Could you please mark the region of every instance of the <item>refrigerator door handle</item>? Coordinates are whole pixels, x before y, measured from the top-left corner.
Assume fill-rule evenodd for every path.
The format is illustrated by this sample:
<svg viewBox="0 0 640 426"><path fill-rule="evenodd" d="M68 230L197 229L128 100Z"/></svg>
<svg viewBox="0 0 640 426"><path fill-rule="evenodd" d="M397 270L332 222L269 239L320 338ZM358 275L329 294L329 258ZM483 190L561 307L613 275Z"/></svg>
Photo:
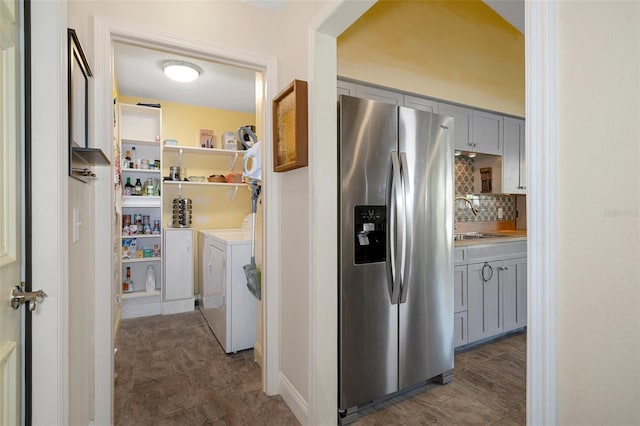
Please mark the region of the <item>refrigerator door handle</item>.
<svg viewBox="0 0 640 426"><path fill-rule="evenodd" d="M402 190L402 186L399 157L397 151L391 151L391 175L389 204L390 210L389 236L390 256L390 260L389 264L390 269L391 299L391 304L397 304L400 296L400 291L402 283L402 263L404 259L404 248L399 256L398 249L398 242L397 227L399 226L404 229L404 193ZM404 232L401 232L402 238L402 245L404 245Z"/></svg>
<svg viewBox="0 0 640 426"><path fill-rule="evenodd" d="M412 220L408 217L411 211L406 204L410 197L410 182L408 174L408 167L406 153L402 152L400 154L400 166L402 187L403 199L403 235L401 272L402 280L398 302L398 303L402 303L406 302L408 290L409 280L405 280L404 277L408 277L409 273L408 269L407 254L411 245L412 231Z"/></svg>

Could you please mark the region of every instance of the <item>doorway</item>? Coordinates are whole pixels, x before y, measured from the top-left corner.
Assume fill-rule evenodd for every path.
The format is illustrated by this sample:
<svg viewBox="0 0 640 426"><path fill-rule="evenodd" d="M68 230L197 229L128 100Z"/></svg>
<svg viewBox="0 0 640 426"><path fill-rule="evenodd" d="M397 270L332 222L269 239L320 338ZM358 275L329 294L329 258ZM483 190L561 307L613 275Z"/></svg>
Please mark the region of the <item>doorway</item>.
<svg viewBox="0 0 640 426"><path fill-rule="evenodd" d="M527 119L529 124L526 129L529 191L531 199L527 206L530 219L528 247L528 282L532 284L529 289L529 322L527 364L527 419L530 424L556 424L556 330L555 322L557 246L556 236L557 189L554 184L558 166L558 143L556 98L558 35L557 5L537 3L526 3L526 61ZM324 120L325 125L314 129L314 140L325 140L336 134L336 120L322 113L334 109L336 74L336 38L376 2L346 2L332 8L313 29L313 48L310 54L313 69L315 102L309 110L314 120ZM325 284L328 270L335 273L335 264L324 250L337 244L335 237L325 230L336 228L332 218L315 215L311 219L311 287L315 290L312 298L310 323L311 347L320 348L326 340L336 341L337 324L326 319L337 317L337 308L335 294L322 288L336 288ZM310 361L310 379L309 424L335 423L337 392L335 364L336 351L327 350L313 356ZM320 181L329 186L338 184L326 176L337 176L335 160L337 153L334 145L317 145L311 153L316 167L310 174L311 205L322 205L329 209L337 209L334 196L314 189Z"/></svg>
<svg viewBox="0 0 640 426"><path fill-rule="evenodd" d="M114 46L118 43L142 47L146 49L179 54L204 61L221 63L231 67L241 68L255 73L255 120L258 136L271 134L271 110L263 107L264 99L272 97L275 89L275 60L271 57L214 46L208 46L172 37L151 30L146 31L104 18L95 18L95 32L96 67L111 70L103 75L96 75L96 116L109 120L96 120L96 133L100 134L100 128L107 134L112 134L113 106L113 70L111 66ZM106 323L97 326L97 341L102 342L103 348L96 348L96 363L102 362L106 365L112 365L114 328L119 320L117 306L111 308L102 303L100 308L105 315L99 317ZM264 188L259 207L257 235L264 235L263 229L272 229L277 218L277 176L263 177ZM278 361L263 344L264 339L261 332L268 323L278 320L267 305L264 309L258 309L257 344L257 356L263 365ZM104 287L97 285L96 300L113 301L122 283L119 278L109 279ZM98 239L119 242L115 245L119 252L120 228L114 225L114 229L97 229ZM107 399L97 398L96 411L104 417L109 416L114 386L110 386L111 394ZM269 253L266 247L273 243L265 239L258 239L256 255L258 266L267 261L264 254ZM263 287L268 281L277 280L278 268L271 268L262 272ZM229 216L221 227L232 228L239 227L244 216ZM263 166L267 171L272 164L270 146L263 147ZM98 370L96 374L96 381L111 382L113 371ZM230 204L248 194L240 194L240 189L234 194L223 190L221 196L229 198L226 202ZM271 395L275 392L264 376L266 368L262 368L262 389ZM112 195L99 193L97 203L106 201L110 206ZM119 271L119 262L114 261L111 266L112 271ZM250 201L247 206L246 213L250 212ZM111 222L112 218L106 215L105 220ZM111 342L107 351L105 342ZM166 134L164 139L172 138ZM222 131L218 137L224 136ZM150 94L149 98L157 96ZM112 276L110 271L106 276ZM102 417L96 413L96 418Z"/></svg>
<svg viewBox="0 0 640 426"><path fill-rule="evenodd" d="M113 45L114 57L114 101L118 140L114 147L114 157L122 159L114 164L116 187L114 196L117 222L114 237L122 239L122 267L115 270L114 275L120 275L123 287L116 286L115 292L121 303L116 313L115 327L117 332L119 320L161 313L168 314L192 310L194 299L222 346L235 342L227 352L256 347L256 362L262 363L262 320L257 321L255 298L244 287L245 277L225 262L242 265L250 263L252 219L251 214L251 191L241 182L244 150L253 140L247 133L248 127L261 136L263 128L256 128L262 108L263 72L174 51L115 41ZM166 76L166 65L188 65L198 72L197 78L190 82L173 81ZM184 255L170 247L168 234L186 237L191 255ZM229 254L218 255L209 241L228 240L229 235L233 236ZM148 247L158 247L148 261L140 263L132 253L134 242L138 251ZM140 229L131 219L140 213L143 218L148 215L147 229ZM152 278L154 292L146 290L143 280L145 268ZM153 141L153 134L143 134L150 122L161 140ZM139 191L145 181L154 183L153 191ZM261 221L256 220L256 240L261 241ZM220 285L228 276L233 285L230 289ZM162 232L166 227L183 229ZM243 140L237 135L242 127ZM192 268L178 267L190 263ZM231 261L233 251L237 259ZM260 252L256 260L261 263Z"/></svg>

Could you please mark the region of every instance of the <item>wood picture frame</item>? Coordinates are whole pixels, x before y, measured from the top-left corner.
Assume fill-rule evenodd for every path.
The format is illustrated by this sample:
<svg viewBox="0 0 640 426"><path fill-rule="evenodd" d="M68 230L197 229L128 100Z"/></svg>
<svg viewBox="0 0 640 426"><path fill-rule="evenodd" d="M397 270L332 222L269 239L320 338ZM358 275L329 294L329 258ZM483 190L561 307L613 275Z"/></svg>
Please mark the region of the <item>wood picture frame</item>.
<svg viewBox="0 0 640 426"><path fill-rule="evenodd" d="M273 100L273 145L274 172L283 172L308 166L308 90L306 81L295 80Z"/></svg>
<svg viewBox="0 0 640 426"><path fill-rule="evenodd" d="M75 30L68 28L68 107L69 143L70 147L77 147L86 148L88 145L88 78L92 76L87 60L77 37Z"/></svg>

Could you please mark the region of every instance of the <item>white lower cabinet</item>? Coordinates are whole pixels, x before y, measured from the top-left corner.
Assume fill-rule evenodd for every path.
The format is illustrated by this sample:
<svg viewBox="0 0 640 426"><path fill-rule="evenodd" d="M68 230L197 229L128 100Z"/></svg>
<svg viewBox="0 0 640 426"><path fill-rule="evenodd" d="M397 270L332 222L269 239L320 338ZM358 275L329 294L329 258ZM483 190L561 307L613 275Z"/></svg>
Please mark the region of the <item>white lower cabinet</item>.
<svg viewBox="0 0 640 426"><path fill-rule="evenodd" d="M485 262L483 263L468 265L468 289L469 293L468 298L468 313L469 331L468 338L470 342L483 339L503 332L502 303L502 294L498 270L499 262Z"/></svg>
<svg viewBox="0 0 640 426"><path fill-rule="evenodd" d="M465 311L463 312L459 312L454 314L454 348L457 347L462 346L468 343L468 323L467 312Z"/></svg>
<svg viewBox="0 0 640 426"><path fill-rule="evenodd" d="M517 258L503 262L502 270L500 272L500 278L502 283L504 312L504 331L509 331L527 326L527 258Z"/></svg>
<svg viewBox="0 0 640 426"><path fill-rule="evenodd" d="M468 310L467 270L467 266L456 266L454 269L454 347L460 346L467 343L468 335L467 308Z"/></svg>
<svg viewBox="0 0 640 426"><path fill-rule="evenodd" d="M499 243L483 245L476 245L468 249L461 247L455 249L456 266L454 270L454 347L462 346L493 337L511 331L526 327L527 323L527 272L526 241L515 243Z"/></svg>
<svg viewBox="0 0 640 426"><path fill-rule="evenodd" d="M169 314L190 311L194 309L194 294L193 290L194 282L194 255L193 230L189 228L166 228L164 231L164 245L165 249L164 264L164 274L165 280L163 314Z"/></svg>

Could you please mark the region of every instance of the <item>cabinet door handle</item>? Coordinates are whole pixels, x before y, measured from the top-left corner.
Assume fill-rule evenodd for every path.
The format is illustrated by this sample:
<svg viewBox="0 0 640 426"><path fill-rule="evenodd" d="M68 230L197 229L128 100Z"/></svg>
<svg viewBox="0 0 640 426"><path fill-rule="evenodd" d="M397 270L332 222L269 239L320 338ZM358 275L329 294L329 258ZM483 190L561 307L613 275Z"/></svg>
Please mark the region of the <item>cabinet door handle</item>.
<svg viewBox="0 0 640 426"><path fill-rule="evenodd" d="M505 267L500 267L497 269L502 270L509 270L509 267L507 266L503 266Z"/></svg>
<svg viewBox="0 0 640 426"><path fill-rule="evenodd" d="M481 278L483 282L486 282L492 279L493 275L493 270L492 266L487 263L485 263L482 268L481 271ZM485 269L488 268L489 274L488 279L485 275Z"/></svg>
<svg viewBox="0 0 640 426"><path fill-rule="evenodd" d="M212 275L212 264L210 263L208 263L208 277L211 277Z"/></svg>
<svg viewBox="0 0 640 426"><path fill-rule="evenodd" d="M519 189L525 190L526 188L526 186L524 185L518 186Z"/></svg>

